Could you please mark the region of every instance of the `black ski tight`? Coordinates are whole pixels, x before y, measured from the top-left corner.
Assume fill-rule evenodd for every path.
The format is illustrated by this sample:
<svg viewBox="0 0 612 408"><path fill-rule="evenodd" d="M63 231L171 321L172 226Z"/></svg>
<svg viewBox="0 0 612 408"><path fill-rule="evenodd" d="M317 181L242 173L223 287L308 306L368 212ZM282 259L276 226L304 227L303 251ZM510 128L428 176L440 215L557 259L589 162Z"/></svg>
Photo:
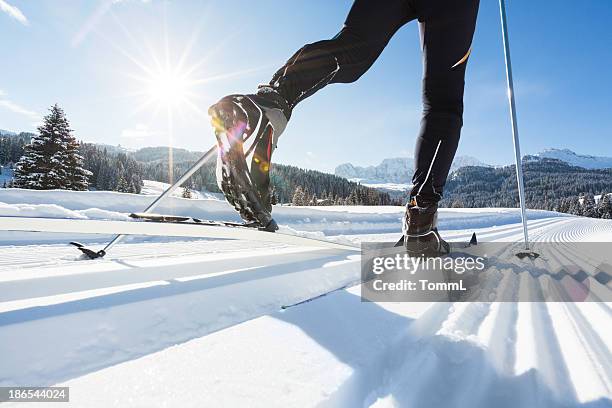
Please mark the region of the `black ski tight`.
<svg viewBox="0 0 612 408"><path fill-rule="evenodd" d="M405 24L415 19L419 21L424 64L423 83L423 116L415 151L415 172L412 180L414 185L411 196L416 196L424 201L438 201L441 197L448 173L457 148L462 125L464 78L478 11L479 0L355 0L343 28L334 38L306 45L296 52L273 77L270 83L289 103L291 107L330 83L347 83L354 82L369 69L397 30Z"/></svg>

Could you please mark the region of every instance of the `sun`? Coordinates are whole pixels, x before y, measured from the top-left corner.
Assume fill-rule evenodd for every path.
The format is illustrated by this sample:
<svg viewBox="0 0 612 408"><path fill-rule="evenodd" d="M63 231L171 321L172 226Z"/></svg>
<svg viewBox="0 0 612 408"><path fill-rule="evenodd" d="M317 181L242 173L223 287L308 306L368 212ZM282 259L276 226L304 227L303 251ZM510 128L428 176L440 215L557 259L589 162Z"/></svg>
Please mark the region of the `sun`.
<svg viewBox="0 0 612 408"><path fill-rule="evenodd" d="M191 66L185 67L181 61L175 61L168 59L161 64L157 56L153 56L148 64L139 60L136 65L141 69L139 74L125 74L131 78L136 89L128 95L139 98L140 103L135 105L134 114L146 111L151 111L155 117L158 113L165 112L171 116L177 114L184 119L189 114L194 114L201 119L207 118L207 114L201 109L203 96L201 86L206 80L197 76L198 72Z"/></svg>
<svg viewBox="0 0 612 408"><path fill-rule="evenodd" d="M192 94L192 89L195 82L188 75L177 71L176 69L168 69L153 71L144 79L147 98L152 102L170 107L178 107L188 101Z"/></svg>
<svg viewBox="0 0 612 408"><path fill-rule="evenodd" d="M202 27L201 22L193 28L190 36L177 43L170 41L165 7L162 18L159 25L163 30L156 30L153 36L135 36L116 14L113 18L119 32L125 34L121 41L111 41L102 33L98 33L108 44L129 63L131 68L118 72L129 81L122 83L120 98L129 98L132 109L130 116L152 115L147 120L153 120L158 130L162 125L159 120L165 116L168 152L168 181L172 183L174 167L173 162L174 130L176 124L183 128L197 123L198 127L210 120L206 107L214 101L207 92L207 84L218 81L231 80L248 76L270 69L270 65L233 70L223 69L215 73L214 59L217 53L227 48L234 37L228 36L218 40L216 35L214 45L209 44L205 52L197 57L194 48L201 49L196 47Z"/></svg>

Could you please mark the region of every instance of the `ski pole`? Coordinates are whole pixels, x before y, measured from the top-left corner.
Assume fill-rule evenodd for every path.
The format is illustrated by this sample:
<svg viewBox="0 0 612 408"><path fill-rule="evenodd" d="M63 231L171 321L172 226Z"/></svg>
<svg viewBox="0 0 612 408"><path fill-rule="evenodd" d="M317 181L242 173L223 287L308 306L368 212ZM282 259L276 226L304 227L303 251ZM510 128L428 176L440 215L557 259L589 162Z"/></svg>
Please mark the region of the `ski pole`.
<svg viewBox="0 0 612 408"><path fill-rule="evenodd" d="M193 175L198 170L208 161L213 157L218 146L215 144L190 168L173 184L170 186L149 205L143 212L145 214L153 211L161 202L165 198L171 194ZM122 240L126 236L119 234L112 239L102 250L98 252L99 257L103 257L111 248Z"/></svg>
<svg viewBox="0 0 612 408"><path fill-rule="evenodd" d="M527 222L525 204L525 197L523 175L521 158L518 131L516 108L515 104L513 80L510 52L505 5L505 0L499 0L502 34L502 38L504 46L504 50L509 104L510 110L510 115L513 137L513 141L515 157L516 173L517 179L522 222L525 245L525 249L529 251L529 246Z"/></svg>

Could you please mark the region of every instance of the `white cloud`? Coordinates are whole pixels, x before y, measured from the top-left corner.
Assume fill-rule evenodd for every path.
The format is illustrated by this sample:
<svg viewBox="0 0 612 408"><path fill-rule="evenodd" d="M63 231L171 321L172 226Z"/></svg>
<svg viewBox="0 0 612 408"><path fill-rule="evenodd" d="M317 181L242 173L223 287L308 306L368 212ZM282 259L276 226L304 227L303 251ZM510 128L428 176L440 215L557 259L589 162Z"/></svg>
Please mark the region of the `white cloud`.
<svg viewBox="0 0 612 408"><path fill-rule="evenodd" d="M138 124L134 126L136 127L124 129L121 134L121 137L125 139L139 140L143 140L150 137L159 134L156 132L151 130L144 124Z"/></svg>
<svg viewBox="0 0 612 408"><path fill-rule="evenodd" d="M0 11L1 11L7 14L11 17L17 20L23 25L27 25L29 24L28 20L25 15L21 11L21 10L14 6L8 3L4 0L0 0Z"/></svg>
<svg viewBox="0 0 612 408"><path fill-rule="evenodd" d="M40 119L40 115L38 113L28 109L16 103L6 99L6 93L0 89L0 107L15 113L30 117L32 119L36 120Z"/></svg>
<svg viewBox="0 0 612 408"><path fill-rule="evenodd" d="M0 107L2 107L6 109L15 113L24 115L29 116L33 118L38 117L37 113L8 100L0 100Z"/></svg>

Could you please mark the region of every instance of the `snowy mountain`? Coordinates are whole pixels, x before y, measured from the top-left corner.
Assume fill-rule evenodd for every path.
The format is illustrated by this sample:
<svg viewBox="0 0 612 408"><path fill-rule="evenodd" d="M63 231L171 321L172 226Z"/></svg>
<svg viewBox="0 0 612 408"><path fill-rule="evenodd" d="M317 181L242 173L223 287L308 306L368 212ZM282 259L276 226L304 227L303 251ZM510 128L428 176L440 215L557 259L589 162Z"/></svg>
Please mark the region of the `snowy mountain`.
<svg viewBox="0 0 612 408"><path fill-rule="evenodd" d="M595 169L612 168L612 157L608 157L578 154L568 149L562 149L550 148L534 155L535 157L557 159L565 162L571 165L581 167L588 169Z"/></svg>
<svg viewBox="0 0 612 408"><path fill-rule="evenodd" d="M373 186L378 184L399 183L406 183L411 180L414 167L414 158L389 158L382 161L379 165L366 167L356 166L350 163L340 164L335 170L335 175L346 178L350 180L359 181L363 184ZM451 170L466 166L481 166L490 167L490 166L471 156L457 156L454 161Z"/></svg>
<svg viewBox="0 0 612 408"><path fill-rule="evenodd" d="M466 166L493 167L490 165L485 163L474 157L466 155L458 156L455 157L451 167L451 171L453 171Z"/></svg>
<svg viewBox="0 0 612 408"><path fill-rule="evenodd" d="M374 166L362 167L347 163L337 166L335 170L335 175L349 179L357 179L360 181L372 183L404 183L411 179L412 173L414 166L414 159L410 158L389 158L382 161L380 165Z"/></svg>

